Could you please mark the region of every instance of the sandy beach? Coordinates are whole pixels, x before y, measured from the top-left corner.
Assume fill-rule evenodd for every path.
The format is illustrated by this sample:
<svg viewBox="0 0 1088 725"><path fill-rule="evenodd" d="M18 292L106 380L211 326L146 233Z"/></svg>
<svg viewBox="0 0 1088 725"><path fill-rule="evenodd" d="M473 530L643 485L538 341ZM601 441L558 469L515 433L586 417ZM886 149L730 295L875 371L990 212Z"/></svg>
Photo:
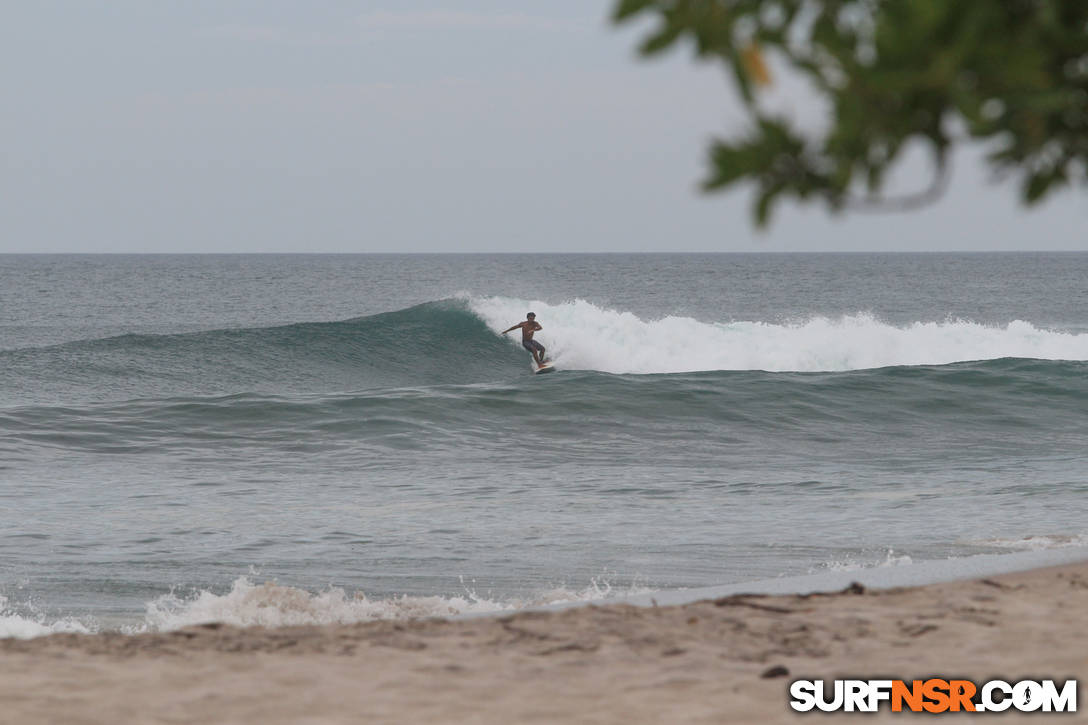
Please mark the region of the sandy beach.
<svg viewBox="0 0 1088 725"><path fill-rule="evenodd" d="M793 679L958 677L981 681L997 677L1006 680L1088 678L1088 562L973 580L885 590L850 589L832 594L770 596L740 595L676 606L640 607L618 604L457 620L390 621L341 626L241 629L212 624L157 634L52 635L34 640L0 640L0 721L7 723L293 723L392 722L537 723L788 722L803 717L789 709L788 685ZM831 719L889 720L911 716L886 711L878 715L836 714ZM1088 722L1084 707L1077 714L1058 716L1062 722ZM1006 712L1004 723L1027 716Z"/></svg>

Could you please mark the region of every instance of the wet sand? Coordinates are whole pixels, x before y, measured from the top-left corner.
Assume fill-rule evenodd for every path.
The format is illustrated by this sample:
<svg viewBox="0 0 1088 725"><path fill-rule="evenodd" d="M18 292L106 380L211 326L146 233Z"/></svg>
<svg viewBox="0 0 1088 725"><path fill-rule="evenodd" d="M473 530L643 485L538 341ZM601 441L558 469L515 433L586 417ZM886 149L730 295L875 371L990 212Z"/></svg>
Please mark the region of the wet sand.
<svg viewBox="0 0 1088 725"><path fill-rule="evenodd" d="M0 723L426 723L737 723L859 720L867 723L912 720L919 716L882 711L879 715L801 715L789 709L788 685L793 679L958 677L975 680L1080 679L1082 700L1088 675L1088 562L973 580L885 590L848 589L834 594L768 596L740 595L676 606L644 608L618 604L458 620L428 620L269 629L204 625L173 632L133 636L60 634L31 640L0 640ZM1088 722L1088 702L1075 715L1033 715L1065 723ZM1028 716L1008 712L999 722L1015 722ZM955 721L995 718L987 715L957 715Z"/></svg>

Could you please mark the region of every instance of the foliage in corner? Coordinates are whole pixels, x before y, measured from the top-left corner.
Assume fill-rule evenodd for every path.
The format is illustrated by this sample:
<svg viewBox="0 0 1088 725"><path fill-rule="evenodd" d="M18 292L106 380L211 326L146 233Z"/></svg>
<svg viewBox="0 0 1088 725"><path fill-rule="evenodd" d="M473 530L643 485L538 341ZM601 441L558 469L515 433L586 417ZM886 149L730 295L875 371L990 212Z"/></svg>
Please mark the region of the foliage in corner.
<svg viewBox="0 0 1088 725"><path fill-rule="evenodd" d="M967 138L983 140L991 147L987 162L998 176L1019 175L1022 201L1033 205L1059 186L1088 182L1088 1L1071 0L617 0L613 17L617 24L648 15L658 22L639 47L642 55L654 55L686 39L693 42L697 57L722 63L731 76L752 120L744 137L715 141L710 151L711 171L703 186L711 190L747 182L756 185L754 216L759 226L768 224L774 204L783 197L823 201L833 212L847 208L906 209L933 201L943 192L951 147ZM771 81L763 58L780 57L792 71L804 76L829 105L831 120L817 137L759 109L759 90ZM912 196L888 198L882 194L885 177L910 142L920 142L933 153L935 173L932 186ZM966 129L954 138L952 128Z"/></svg>

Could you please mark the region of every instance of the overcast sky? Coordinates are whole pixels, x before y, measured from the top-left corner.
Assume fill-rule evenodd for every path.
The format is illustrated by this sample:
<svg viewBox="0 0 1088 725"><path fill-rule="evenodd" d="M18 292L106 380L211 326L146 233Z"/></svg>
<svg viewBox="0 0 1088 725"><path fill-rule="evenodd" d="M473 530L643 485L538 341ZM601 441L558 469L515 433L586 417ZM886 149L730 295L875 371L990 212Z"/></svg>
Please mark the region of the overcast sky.
<svg viewBox="0 0 1088 725"><path fill-rule="evenodd" d="M554 0L533 3L499 0L350 2L346 0L109 0L105 2L5 2L0 12L0 252L109 252L868 251L1053 249L1088 250L1088 201L1083 192L1064 192L1031 213L1018 206L1013 186L991 186L975 149L957 155L952 189L936 207L910 214L831 217L820 207L783 207L767 233L752 229L748 190L706 196L697 190L710 138L738 129L742 116L726 76L717 67L693 64L687 51L649 62L635 58L640 27L616 29L607 22L611 0ZM789 82L777 77L771 101L804 117L819 109ZM896 180L905 190L927 184L925 159L917 158Z"/></svg>

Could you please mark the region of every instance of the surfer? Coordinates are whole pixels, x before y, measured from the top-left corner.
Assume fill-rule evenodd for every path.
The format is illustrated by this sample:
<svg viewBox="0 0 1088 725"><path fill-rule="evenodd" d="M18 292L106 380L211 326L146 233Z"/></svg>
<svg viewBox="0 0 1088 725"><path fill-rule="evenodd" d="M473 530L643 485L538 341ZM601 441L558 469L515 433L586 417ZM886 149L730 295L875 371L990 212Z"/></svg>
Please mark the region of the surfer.
<svg viewBox="0 0 1088 725"><path fill-rule="evenodd" d="M542 329L542 326L534 320L536 316L534 312L528 312L525 321L514 325L501 333L504 335L513 330L521 328L522 332L522 346L529 351L539 366L543 366L544 360L545 347L533 339L534 333Z"/></svg>

